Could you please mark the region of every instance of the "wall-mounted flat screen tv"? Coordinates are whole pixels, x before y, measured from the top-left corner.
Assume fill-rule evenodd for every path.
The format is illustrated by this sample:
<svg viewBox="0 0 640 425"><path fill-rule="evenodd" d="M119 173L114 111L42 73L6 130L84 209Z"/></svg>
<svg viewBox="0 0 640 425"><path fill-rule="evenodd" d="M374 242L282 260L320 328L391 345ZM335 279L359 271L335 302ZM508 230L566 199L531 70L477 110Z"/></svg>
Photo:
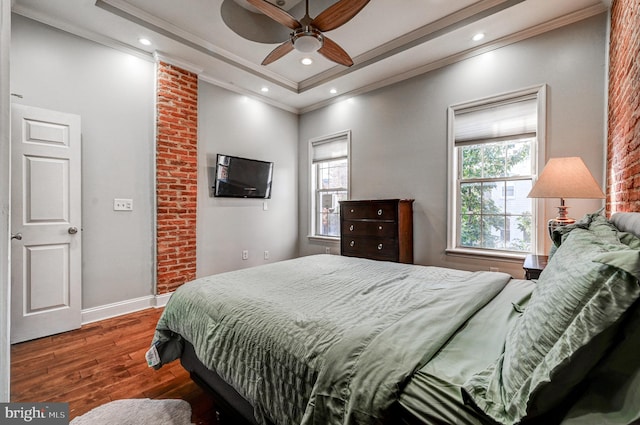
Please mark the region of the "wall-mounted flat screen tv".
<svg viewBox="0 0 640 425"><path fill-rule="evenodd" d="M271 198L271 192L273 169L273 162L263 161L222 154L217 154L215 177L215 184L213 188L214 197L260 198Z"/></svg>

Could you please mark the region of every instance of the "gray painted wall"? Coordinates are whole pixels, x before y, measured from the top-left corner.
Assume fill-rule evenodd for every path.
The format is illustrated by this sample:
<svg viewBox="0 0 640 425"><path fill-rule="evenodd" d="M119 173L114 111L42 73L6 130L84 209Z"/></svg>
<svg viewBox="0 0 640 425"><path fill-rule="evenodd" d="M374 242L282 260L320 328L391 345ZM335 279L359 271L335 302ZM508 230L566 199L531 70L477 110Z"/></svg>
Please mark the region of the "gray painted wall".
<svg viewBox="0 0 640 425"><path fill-rule="evenodd" d="M115 50L52 28L14 14L13 19L11 63L11 92L21 94L20 103L80 115L82 120L82 202L83 236L82 309L93 307L153 294L153 227L154 177L153 173L154 151L154 63ZM132 198L134 208L132 212L113 212L113 198Z"/></svg>
<svg viewBox="0 0 640 425"><path fill-rule="evenodd" d="M307 238L309 222L309 198L308 143L310 139L348 129L352 130L351 159L351 199L388 198L414 198L414 255L416 263L474 270L488 270L490 265L519 277L523 275L521 262L504 262L446 255L447 227L447 108L451 105L542 84L548 84L547 98L548 110L546 156L581 156L600 184L604 181L605 160L606 14L602 15L471 58L394 85L377 90L303 115L300 121L299 179L300 195L300 255L324 252L325 246L330 246L333 252L339 252L339 245L312 241ZM601 207L602 201L567 200L572 216L578 218ZM556 199L545 202L546 220L556 215Z"/></svg>
<svg viewBox="0 0 640 425"><path fill-rule="evenodd" d="M82 185L83 203L83 310L154 294L154 151L155 66L151 58L145 60L66 33L14 14L11 66L11 91L23 96L19 103L78 114L82 119L83 155ZM199 166L197 275L202 276L294 257L297 253L298 186L297 181L298 116L220 88L201 80L199 86ZM262 200L210 198L208 191L207 164L214 165L216 152L272 161L274 165L273 193L264 212ZM113 198L133 198L133 212L113 212ZM242 260L241 252L249 250L249 260ZM269 250L269 260L264 260L264 250Z"/></svg>
<svg viewBox="0 0 640 425"><path fill-rule="evenodd" d="M298 116L247 97L226 90L200 80L199 85L199 146L197 256L197 275L202 276L297 257L298 186L297 182ZM253 199L217 198L209 196L208 167L215 167L216 157L218 153L274 162L274 171L271 200ZM249 250L249 260L242 260L242 250ZM269 260L264 259L264 250L269 251Z"/></svg>

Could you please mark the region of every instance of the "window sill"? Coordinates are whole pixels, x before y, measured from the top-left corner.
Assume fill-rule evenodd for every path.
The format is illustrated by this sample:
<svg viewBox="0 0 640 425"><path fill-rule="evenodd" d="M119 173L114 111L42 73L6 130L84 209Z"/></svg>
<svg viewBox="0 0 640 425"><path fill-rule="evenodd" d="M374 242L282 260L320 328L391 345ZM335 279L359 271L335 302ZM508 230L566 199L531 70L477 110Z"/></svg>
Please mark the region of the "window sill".
<svg viewBox="0 0 640 425"><path fill-rule="evenodd" d="M339 243L340 241L340 237L323 236L309 235L307 236L310 241L325 242L334 242Z"/></svg>
<svg viewBox="0 0 640 425"><path fill-rule="evenodd" d="M447 255L471 258L493 260L497 260L516 263L522 263L528 253L518 253L503 251L485 250L479 249L452 248L444 250Z"/></svg>

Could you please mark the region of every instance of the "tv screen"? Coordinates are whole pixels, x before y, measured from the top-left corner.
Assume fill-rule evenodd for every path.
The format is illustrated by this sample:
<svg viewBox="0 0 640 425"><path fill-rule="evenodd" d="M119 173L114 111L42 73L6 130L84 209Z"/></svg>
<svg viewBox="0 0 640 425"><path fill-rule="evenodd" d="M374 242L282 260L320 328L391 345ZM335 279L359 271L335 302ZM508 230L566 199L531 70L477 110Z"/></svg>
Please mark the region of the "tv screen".
<svg viewBox="0 0 640 425"><path fill-rule="evenodd" d="M217 154L215 177L214 196L219 197L262 198L271 198L271 191L273 168L273 163L227 155Z"/></svg>

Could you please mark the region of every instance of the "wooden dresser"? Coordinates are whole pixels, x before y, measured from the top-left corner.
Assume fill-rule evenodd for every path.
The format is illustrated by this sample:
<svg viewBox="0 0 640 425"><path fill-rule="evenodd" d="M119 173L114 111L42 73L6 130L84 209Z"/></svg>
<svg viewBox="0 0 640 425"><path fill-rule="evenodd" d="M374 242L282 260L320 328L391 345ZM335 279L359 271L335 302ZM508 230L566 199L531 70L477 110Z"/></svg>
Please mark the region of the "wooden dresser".
<svg viewBox="0 0 640 425"><path fill-rule="evenodd" d="M341 201L340 206L341 238L341 255L349 256L406 263L413 263L413 220L412 199L389 199L385 200L359 200Z"/></svg>

